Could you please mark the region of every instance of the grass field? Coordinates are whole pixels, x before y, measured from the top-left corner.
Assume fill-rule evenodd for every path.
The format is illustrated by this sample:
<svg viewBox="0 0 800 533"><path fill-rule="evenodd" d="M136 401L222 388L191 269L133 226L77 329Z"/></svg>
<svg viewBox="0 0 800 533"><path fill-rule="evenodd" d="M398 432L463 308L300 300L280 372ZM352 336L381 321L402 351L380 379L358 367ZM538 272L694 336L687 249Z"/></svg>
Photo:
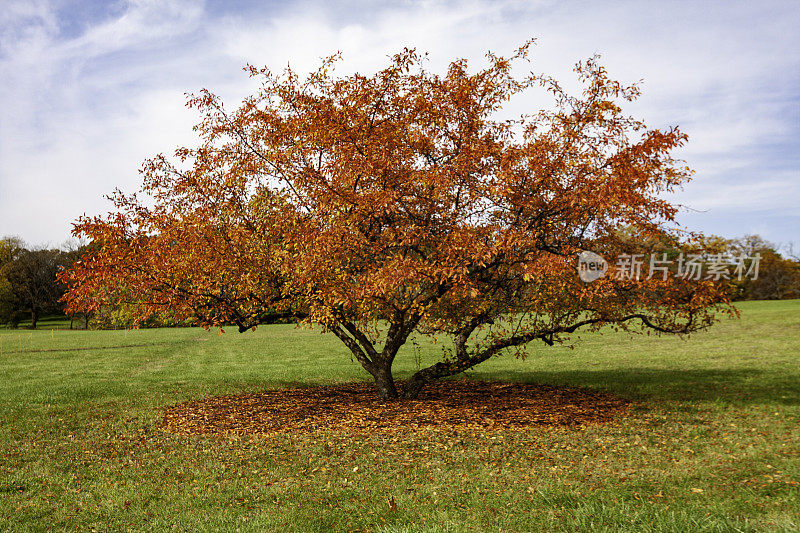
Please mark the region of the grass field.
<svg viewBox="0 0 800 533"><path fill-rule="evenodd" d="M610 333L580 336L574 349L534 345L527 361L499 357L470 373L472 378L574 385L606 389L636 402L628 416L614 423L587 427L472 433L438 430L361 435L330 433L260 437L178 437L158 429L163 407L185 400L269 388L363 380L366 376L335 337L287 325L266 326L247 334L186 329L123 331L48 330L0 330L0 530L68 530L369 531L735 531L798 530L800 517L800 301L741 303L742 319L728 320L687 340ZM417 367L410 348L397 362L400 377ZM422 364L435 358L438 347L422 344ZM396 512L386 504L390 495L396 500Z"/></svg>

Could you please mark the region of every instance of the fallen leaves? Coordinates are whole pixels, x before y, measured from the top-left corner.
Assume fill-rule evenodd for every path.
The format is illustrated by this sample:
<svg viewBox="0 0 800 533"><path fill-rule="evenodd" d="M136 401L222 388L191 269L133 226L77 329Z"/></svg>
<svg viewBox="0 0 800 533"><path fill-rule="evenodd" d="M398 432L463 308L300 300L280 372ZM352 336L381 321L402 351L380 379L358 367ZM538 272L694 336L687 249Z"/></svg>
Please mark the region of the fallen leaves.
<svg viewBox="0 0 800 533"><path fill-rule="evenodd" d="M250 394L216 397L182 403L165 409L162 426L170 432L181 434L264 434L326 430L377 430L416 429L426 427L443 427L454 429L498 430L534 426L571 426L607 422L626 411L629 402L608 393L595 390L534 384L458 380L433 382L414 400L380 400L369 382L317 387L271 390Z"/></svg>

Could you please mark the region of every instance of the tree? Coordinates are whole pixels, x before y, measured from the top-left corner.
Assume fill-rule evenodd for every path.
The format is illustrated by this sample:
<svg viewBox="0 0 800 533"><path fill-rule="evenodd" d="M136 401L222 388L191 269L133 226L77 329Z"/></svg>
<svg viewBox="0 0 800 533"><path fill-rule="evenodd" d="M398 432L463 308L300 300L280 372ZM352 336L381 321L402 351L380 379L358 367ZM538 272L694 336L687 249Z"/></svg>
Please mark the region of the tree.
<svg viewBox="0 0 800 533"><path fill-rule="evenodd" d="M20 254L24 249L24 244L19 238L13 237L7 237L0 240L0 323L13 325L11 327L16 327L22 319L22 314L20 311L20 303L10 281L8 276Z"/></svg>
<svg viewBox="0 0 800 533"><path fill-rule="evenodd" d="M740 239L732 240L730 246L734 253L752 256L758 253L760 257L758 277L754 279L750 277L733 282L739 299L756 300L796 298L800 297L800 263L784 257L777 251L777 246L756 235L747 235Z"/></svg>
<svg viewBox="0 0 800 533"><path fill-rule="evenodd" d="M685 183L691 171L669 155L687 139L677 128L659 131L623 114L618 102L636 99L639 88L611 81L595 57L575 67L584 89L580 96L569 95L555 80L545 76L514 77L511 67L527 59L529 42L508 59L488 53L488 66L471 74L465 59L453 61L443 76L427 71L423 58L408 48L392 58L389 66L373 75L333 76L337 56L303 79L288 68L282 75L248 66L263 87L230 113L215 95L205 90L188 100L204 117L196 127L202 142L198 148L178 148L174 161L160 155L144 163L141 195L113 194L116 211L105 217L80 218L74 231L94 242L97 252L80 260L69 273L68 308L90 310L109 302L116 287L128 287L142 320L166 308L178 319L192 317L206 327L235 323L242 332L275 318L291 316L336 334L374 380L379 397L415 397L428 381L457 374L508 350L524 356L524 346L535 339L553 345L581 328L641 326L657 333L687 333L709 326L727 302L718 285L710 281L604 278L588 285L578 280L575 253L590 249L609 257L629 251L636 242L619 236L619 227L634 227L641 237L677 243L670 230L677 208L658 196ZM413 374L400 394L392 376L392 363L412 332L450 339L444 359ZM553 107L511 121L496 116L510 98L540 88L553 95Z"/></svg>
<svg viewBox="0 0 800 533"><path fill-rule="evenodd" d="M58 272L66 266L62 252L56 249L40 249L28 250L19 239L4 239L0 248L0 306L3 321L16 326L24 313L30 314L31 326L35 330L40 316L44 313L55 312L61 309L59 301L63 294L64 287L57 279Z"/></svg>

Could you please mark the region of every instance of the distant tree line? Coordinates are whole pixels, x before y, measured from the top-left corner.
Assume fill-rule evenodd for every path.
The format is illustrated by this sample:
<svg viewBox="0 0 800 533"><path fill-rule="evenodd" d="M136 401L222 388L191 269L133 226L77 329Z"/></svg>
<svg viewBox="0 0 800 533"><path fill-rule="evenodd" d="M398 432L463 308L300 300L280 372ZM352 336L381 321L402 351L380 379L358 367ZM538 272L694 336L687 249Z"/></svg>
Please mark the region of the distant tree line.
<svg viewBox="0 0 800 533"><path fill-rule="evenodd" d="M65 315L65 303L61 300L67 287L58 278L59 273L70 268L75 262L91 256L92 245L66 245L58 248L30 247L17 237L0 238L0 324L14 328L22 325L35 329L42 317L54 315L69 318L71 328L117 329L134 326L153 327L184 325L189 323L177 323L165 312L163 316L156 316L144 323L136 324L134 320L134 310L128 303L125 287L120 286L112 299L91 312Z"/></svg>
<svg viewBox="0 0 800 533"><path fill-rule="evenodd" d="M25 322L35 329L42 316L64 313L64 304L61 300L66 287L57 279L57 274L91 251L88 245L54 248L28 247L19 237L0 238L0 323L14 328ZM771 300L800 298L800 260L791 248L781 253L776 245L757 235L749 235L735 240L712 236L704 238L703 248L712 253L728 252L737 255L760 256L758 278L730 279L729 284L733 300ZM71 326L77 323L79 327L105 329L134 326L135 312L127 302L124 287L120 287L115 299L89 315L70 316ZM164 326L177 325L166 312L163 317L155 317L142 326Z"/></svg>
<svg viewBox="0 0 800 533"><path fill-rule="evenodd" d="M728 250L735 254L751 256L760 255L759 273L757 278L747 277L741 280L730 280L733 300L772 300L800 298L800 259L791 246L786 249L783 254L779 253L777 246L756 235L749 235L739 239L725 240Z"/></svg>
<svg viewBox="0 0 800 533"><path fill-rule="evenodd" d="M729 270L727 282L730 299L735 301L750 300L776 300L800 298L800 258L795 254L792 246L782 247L766 240L758 235L747 235L740 238L730 239L714 235L706 235L689 246L689 252L701 252L707 263L720 254L733 258L746 257L748 266L752 264L753 258L759 257L757 271L739 277Z"/></svg>

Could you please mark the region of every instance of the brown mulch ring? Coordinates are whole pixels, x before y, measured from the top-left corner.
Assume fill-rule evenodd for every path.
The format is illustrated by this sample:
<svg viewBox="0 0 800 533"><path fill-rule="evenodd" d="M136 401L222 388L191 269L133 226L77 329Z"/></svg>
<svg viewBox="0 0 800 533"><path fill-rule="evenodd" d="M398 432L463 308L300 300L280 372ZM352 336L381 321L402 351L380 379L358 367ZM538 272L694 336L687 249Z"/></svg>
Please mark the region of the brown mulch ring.
<svg viewBox="0 0 800 533"><path fill-rule="evenodd" d="M165 409L162 425L168 431L181 434L262 434L338 430L376 430L417 429L426 427L487 430L530 427L579 426L587 424L607 422L625 413L630 402L606 392L588 389L531 384L462 380L430 382L416 400L378 400L372 383L353 383L328 386L271 390L249 394L217 397L181 403Z"/></svg>

